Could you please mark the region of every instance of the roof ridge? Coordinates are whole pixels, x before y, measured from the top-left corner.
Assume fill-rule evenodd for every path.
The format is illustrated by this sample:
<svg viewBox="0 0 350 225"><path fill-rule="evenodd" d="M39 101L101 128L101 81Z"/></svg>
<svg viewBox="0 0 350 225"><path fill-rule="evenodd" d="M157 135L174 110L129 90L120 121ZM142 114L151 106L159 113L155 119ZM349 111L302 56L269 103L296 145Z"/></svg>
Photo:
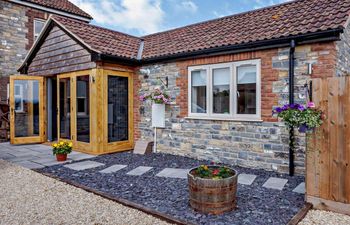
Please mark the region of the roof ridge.
<svg viewBox="0 0 350 225"><path fill-rule="evenodd" d="M203 21L179 27L167 30L154 33L142 36L139 38L146 38L152 36L158 35L159 34L166 33L171 31L175 31L181 29L194 26L211 22L216 21L222 20L228 18L242 15L256 12L274 8L279 7L286 5L293 4L302 1L309 1L307 0L293 0L286 2L272 5L256 9L242 12L225 16L223 17L216 18Z"/></svg>

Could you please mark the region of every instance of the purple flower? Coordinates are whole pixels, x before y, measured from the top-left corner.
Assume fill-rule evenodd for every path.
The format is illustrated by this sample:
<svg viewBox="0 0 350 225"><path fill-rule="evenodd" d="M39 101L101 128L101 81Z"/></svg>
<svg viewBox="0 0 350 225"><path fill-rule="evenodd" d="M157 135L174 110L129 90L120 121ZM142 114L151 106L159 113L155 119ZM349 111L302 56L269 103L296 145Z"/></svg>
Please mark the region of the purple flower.
<svg viewBox="0 0 350 225"><path fill-rule="evenodd" d="M306 108L302 105L298 105L298 108L296 108L300 111L304 111L305 109Z"/></svg>

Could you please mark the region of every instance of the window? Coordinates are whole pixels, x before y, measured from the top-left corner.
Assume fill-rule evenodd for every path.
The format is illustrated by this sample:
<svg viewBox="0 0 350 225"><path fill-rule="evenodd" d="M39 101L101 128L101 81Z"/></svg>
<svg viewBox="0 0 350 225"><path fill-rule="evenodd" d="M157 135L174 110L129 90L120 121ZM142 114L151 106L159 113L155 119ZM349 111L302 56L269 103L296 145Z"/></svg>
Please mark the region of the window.
<svg viewBox="0 0 350 225"><path fill-rule="evenodd" d="M77 83L77 114L82 115L87 115L88 110L88 106L87 97L88 93L87 92L89 83L85 82L87 81L82 81L78 80Z"/></svg>
<svg viewBox="0 0 350 225"><path fill-rule="evenodd" d="M34 40L35 40L39 37L40 33L42 30L44 26L45 22L44 20L36 19L34 19Z"/></svg>
<svg viewBox="0 0 350 225"><path fill-rule="evenodd" d="M189 67L189 116L197 118L220 119L256 120L260 119L260 98L261 93L260 74L260 60L250 60L248 61L244 61L211 65Z"/></svg>
<svg viewBox="0 0 350 225"><path fill-rule="evenodd" d="M14 93L15 107L15 111L18 112L23 112L24 108L23 107L24 103L23 96L23 86L20 84L15 84L14 87Z"/></svg>

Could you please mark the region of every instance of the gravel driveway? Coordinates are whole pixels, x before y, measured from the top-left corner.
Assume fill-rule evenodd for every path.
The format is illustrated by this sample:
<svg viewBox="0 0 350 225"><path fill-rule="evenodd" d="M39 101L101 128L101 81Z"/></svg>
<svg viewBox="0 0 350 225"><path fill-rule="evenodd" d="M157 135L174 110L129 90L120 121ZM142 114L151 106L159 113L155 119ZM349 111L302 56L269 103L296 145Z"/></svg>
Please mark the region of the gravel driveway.
<svg viewBox="0 0 350 225"><path fill-rule="evenodd" d="M311 210L304 219L303 221L298 224L299 225L349 225L350 223L350 216L348 216L336 213L324 211L316 210Z"/></svg>
<svg viewBox="0 0 350 225"><path fill-rule="evenodd" d="M48 224L52 225L59 224L91 224L95 225L114 224L130 225L134 224L153 225L169 224L142 212L121 205L80 189L76 188L26 169L14 165L4 161L0 160L0 224L9 225L24 224Z"/></svg>

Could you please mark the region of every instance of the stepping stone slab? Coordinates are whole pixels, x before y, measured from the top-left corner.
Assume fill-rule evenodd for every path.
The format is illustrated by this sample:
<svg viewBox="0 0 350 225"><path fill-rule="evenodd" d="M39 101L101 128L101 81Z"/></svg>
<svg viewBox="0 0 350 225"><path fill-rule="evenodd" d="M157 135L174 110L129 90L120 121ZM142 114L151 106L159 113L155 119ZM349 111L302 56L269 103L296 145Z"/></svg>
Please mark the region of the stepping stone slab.
<svg viewBox="0 0 350 225"><path fill-rule="evenodd" d="M94 168L101 166L104 166L105 164L93 161L82 161L84 162L79 162L67 165L64 166L64 167L74 170L78 171Z"/></svg>
<svg viewBox="0 0 350 225"><path fill-rule="evenodd" d="M107 168L98 172L102 173L113 173L118 171L128 166L126 165L120 165L116 164L118 165L114 165Z"/></svg>
<svg viewBox="0 0 350 225"><path fill-rule="evenodd" d="M238 179L238 183L240 184L247 185L251 185L253 183L257 176L256 175L248 174L239 174Z"/></svg>
<svg viewBox="0 0 350 225"><path fill-rule="evenodd" d="M155 175L159 177L177 178L186 179L187 177L187 175L190 170L191 169L178 169L170 168L166 168L162 170L162 171Z"/></svg>
<svg viewBox="0 0 350 225"><path fill-rule="evenodd" d="M152 169L154 167L140 166L128 172L127 175L139 176L142 175Z"/></svg>
<svg viewBox="0 0 350 225"><path fill-rule="evenodd" d="M68 158L72 160L77 161L85 159L89 159L97 157L95 155L91 155L78 152L74 152L70 154L69 153Z"/></svg>
<svg viewBox="0 0 350 225"><path fill-rule="evenodd" d="M288 181L287 179L278 178L270 177L263 185L263 187L271 189L283 190L283 189L285 185Z"/></svg>
<svg viewBox="0 0 350 225"><path fill-rule="evenodd" d="M305 194L305 182L303 182L299 184L293 191L293 192L301 194Z"/></svg>

